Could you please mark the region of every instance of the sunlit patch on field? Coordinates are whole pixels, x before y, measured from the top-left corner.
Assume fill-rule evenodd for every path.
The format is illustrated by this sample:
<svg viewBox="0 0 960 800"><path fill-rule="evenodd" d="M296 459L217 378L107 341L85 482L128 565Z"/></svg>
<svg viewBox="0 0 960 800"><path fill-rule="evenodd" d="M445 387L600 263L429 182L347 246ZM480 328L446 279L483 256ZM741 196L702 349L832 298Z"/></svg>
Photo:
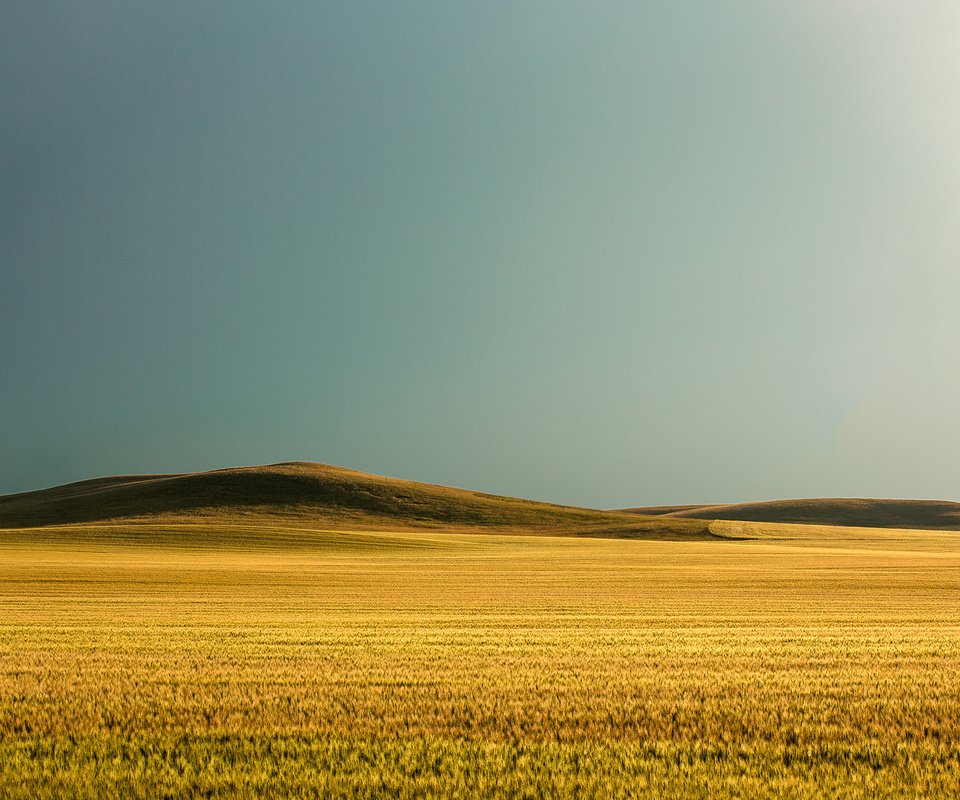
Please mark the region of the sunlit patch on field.
<svg viewBox="0 0 960 800"><path fill-rule="evenodd" d="M809 539L674 542L425 533L211 530L203 548L192 546L197 532L168 527L152 539L141 530L86 526L83 531L3 532L0 543L0 797L522 796L861 797L950 796L960 785L960 552L941 532L893 538L811 531Z"/></svg>

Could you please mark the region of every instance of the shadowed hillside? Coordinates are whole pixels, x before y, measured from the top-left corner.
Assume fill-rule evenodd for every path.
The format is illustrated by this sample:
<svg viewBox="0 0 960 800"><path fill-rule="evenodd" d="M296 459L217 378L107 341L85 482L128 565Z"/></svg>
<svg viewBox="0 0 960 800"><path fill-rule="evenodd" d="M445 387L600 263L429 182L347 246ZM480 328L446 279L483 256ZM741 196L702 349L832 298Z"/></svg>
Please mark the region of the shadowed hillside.
<svg viewBox="0 0 960 800"><path fill-rule="evenodd" d="M927 500L837 499L801 499L725 505L697 505L644 507L624 510L646 516L656 515L666 518L678 518L790 523L843 526L945 530L960 530L960 503L945 501Z"/></svg>
<svg viewBox="0 0 960 800"><path fill-rule="evenodd" d="M321 464L299 462L189 474L122 476L90 480L38 491L0 496L0 528L18 528L86 523L125 522L280 524L290 527L341 529L401 529L405 528L484 529L545 533L673 538L707 534L707 526L700 521L639 517L635 514L567 507L383 477Z"/></svg>

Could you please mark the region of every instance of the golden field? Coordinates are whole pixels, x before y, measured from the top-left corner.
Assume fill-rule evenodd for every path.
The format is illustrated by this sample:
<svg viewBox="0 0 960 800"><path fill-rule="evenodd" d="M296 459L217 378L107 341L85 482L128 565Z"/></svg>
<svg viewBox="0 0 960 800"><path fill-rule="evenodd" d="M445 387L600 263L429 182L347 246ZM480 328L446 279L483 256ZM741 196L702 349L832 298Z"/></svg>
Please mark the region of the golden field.
<svg viewBox="0 0 960 800"><path fill-rule="evenodd" d="M157 797L937 797L960 796L960 534L717 523L708 539L661 541L417 532L353 532L124 524L0 531L0 796L7 798Z"/></svg>

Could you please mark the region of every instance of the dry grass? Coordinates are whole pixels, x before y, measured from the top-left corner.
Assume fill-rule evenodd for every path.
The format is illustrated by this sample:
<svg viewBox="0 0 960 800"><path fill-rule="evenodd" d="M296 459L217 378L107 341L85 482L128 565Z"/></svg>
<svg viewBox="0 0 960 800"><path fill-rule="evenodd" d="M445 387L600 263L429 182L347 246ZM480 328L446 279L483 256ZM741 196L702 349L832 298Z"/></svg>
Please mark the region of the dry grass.
<svg viewBox="0 0 960 800"><path fill-rule="evenodd" d="M653 515L668 518L681 518L711 520L727 520L814 525L870 527L877 528L947 530L960 531L960 503L940 500L911 500L844 498L815 498L720 505L696 505L643 507L624 510L646 516Z"/></svg>
<svg viewBox="0 0 960 800"><path fill-rule="evenodd" d="M229 530L250 531L266 527L279 532L293 529L348 530L405 530L465 531L560 535L606 535L623 537L686 539L706 536L706 521L640 516L634 513L570 507L378 476L318 463L297 462L187 474L124 476L95 479L38 491L0 496L0 530L83 524L96 528L101 525L119 526L139 537L164 528L182 540L193 533L202 541L213 528L231 537Z"/></svg>
<svg viewBox="0 0 960 800"><path fill-rule="evenodd" d="M886 539L833 533L805 541L636 541L406 532L212 531L203 550L192 529L86 528L0 532L0 797L455 797L931 797L956 796L960 777L960 547L942 534L903 533L896 550Z"/></svg>

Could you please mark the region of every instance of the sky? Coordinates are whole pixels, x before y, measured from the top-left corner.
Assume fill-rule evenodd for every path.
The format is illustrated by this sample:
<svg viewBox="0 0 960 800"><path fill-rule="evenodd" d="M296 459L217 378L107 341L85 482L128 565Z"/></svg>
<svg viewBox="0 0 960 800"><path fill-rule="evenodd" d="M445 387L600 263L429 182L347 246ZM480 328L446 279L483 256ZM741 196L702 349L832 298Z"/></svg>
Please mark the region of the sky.
<svg viewBox="0 0 960 800"><path fill-rule="evenodd" d="M0 494L111 474L184 471L308 459L409 479L594 507L828 496L960 498L960 5L954 0L865 0L605 2L243 2L11 1L0 13Z"/></svg>

